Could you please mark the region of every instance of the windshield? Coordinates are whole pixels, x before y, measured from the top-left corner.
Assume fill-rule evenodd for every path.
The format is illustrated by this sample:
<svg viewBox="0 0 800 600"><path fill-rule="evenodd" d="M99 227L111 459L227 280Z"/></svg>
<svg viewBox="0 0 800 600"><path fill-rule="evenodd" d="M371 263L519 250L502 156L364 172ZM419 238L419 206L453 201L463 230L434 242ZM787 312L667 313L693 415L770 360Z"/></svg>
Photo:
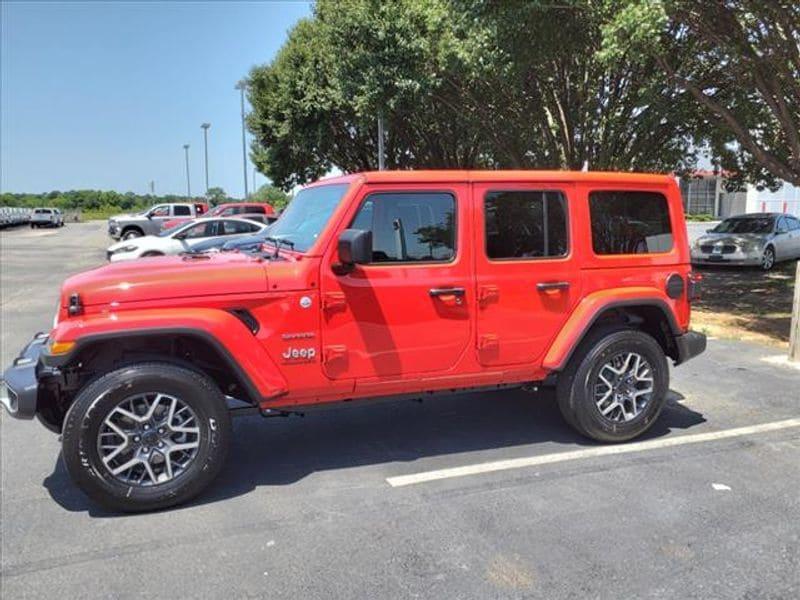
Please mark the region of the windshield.
<svg viewBox="0 0 800 600"><path fill-rule="evenodd" d="M769 217L760 217L756 218L733 218L724 220L711 230L713 233L762 234L771 233L773 229L773 218Z"/></svg>
<svg viewBox="0 0 800 600"><path fill-rule="evenodd" d="M334 184L308 188L299 192L290 203L281 216L270 228L268 236L291 242L295 251L305 252L312 246L327 223L331 215L349 186L349 184Z"/></svg>

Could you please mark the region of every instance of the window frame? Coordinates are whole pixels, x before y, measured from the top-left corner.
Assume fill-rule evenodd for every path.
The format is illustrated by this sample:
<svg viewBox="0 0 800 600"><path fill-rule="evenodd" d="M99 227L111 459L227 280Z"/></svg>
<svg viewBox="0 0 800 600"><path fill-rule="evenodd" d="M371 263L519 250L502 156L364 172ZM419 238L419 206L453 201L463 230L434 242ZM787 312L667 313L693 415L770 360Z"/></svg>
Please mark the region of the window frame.
<svg viewBox="0 0 800 600"><path fill-rule="evenodd" d="M585 188L586 216L588 227L588 245L593 257L602 261L607 261L617 259L633 260L638 259L646 261L658 257L670 256L678 250L674 225L673 210L668 190L659 188L617 186L613 185L605 186L589 185ZM657 252L635 253L600 253L596 252L594 244L591 198L593 193L635 193L658 194L664 199L667 217L668 217L672 242L669 249Z"/></svg>
<svg viewBox="0 0 800 600"><path fill-rule="evenodd" d="M518 262L563 261L570 259L572 252L572 238L570 234L571 220L569 196L565 189L559 188L487 188L482 196L480 208L482 215L483 250L484 258L491 263ZM558 193L562 196L565 213L565 227L567 252L559 255L536 257L517 257L495 258L490 257L488 251L488 242L486 212L486 197L493 193L513 193L516 192L525 193L529 192L538 193Z"/></svg>
<svg viewBox="0 0 800 600"><path fill-rule="evenodd" d="M369 268L374 267L413 266L417 265L430 266L442 265L444 266L451 265L458 259L460 250L459 245L459 198L455 190L438 188L434 189L391 189L367 190L359 202L357 208L345 229L350 229L364 206L371 197L381 195L417 195L446 194L452 197L454 210L454 237L453 241L454 245L453 254L449 260L407 261L375 262L360 264L359 267Z"/></svg>

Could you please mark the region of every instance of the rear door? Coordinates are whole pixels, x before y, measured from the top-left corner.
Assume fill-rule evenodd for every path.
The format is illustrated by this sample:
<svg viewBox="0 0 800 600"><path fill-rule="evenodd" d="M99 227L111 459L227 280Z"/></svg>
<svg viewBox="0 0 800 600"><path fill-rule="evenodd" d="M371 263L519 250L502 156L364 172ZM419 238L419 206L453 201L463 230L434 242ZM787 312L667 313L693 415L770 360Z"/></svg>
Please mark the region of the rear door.
<svg viewBox="0 0 800 600"><path fill-rule="evenodd" d="M580 296L580 277L571 243L569 209L574 187L570 184L531 183L521 184L483 183L474 185L476 221L477 348L479 360L484 366L530 364L541 358L550 342L562 327Z"/></svg>

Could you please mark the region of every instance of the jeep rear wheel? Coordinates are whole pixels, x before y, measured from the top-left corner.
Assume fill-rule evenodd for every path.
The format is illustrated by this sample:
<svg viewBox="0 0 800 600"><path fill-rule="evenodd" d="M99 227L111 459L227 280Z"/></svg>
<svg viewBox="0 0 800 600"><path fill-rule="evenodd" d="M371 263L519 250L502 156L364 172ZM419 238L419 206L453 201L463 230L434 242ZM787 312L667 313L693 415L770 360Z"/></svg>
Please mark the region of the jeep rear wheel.
<svg viewBox="0 0 800 600"><path fill-rule="evenodd" d="M667 360L661 347L651 336L636 330L606 331L592 335L578 348L567 367L558 379L557 394L560 409L566 420L583 435L602 442L620 442L629 440L642 434L656 421L663 407L669 385L669 374Z"/></svg>
<svg viewBox="0 0 800 600"><path fill-rule="evenodd" d="M231 433L230 417L223 395L215 383L203 374L166 363L139 363L121 368L98 379L81 390L66 416L63 429L63 460L72 479L90 498L111 509L134 512L164 508L184 502L201 492L218 474L224 462Z"/></svg>

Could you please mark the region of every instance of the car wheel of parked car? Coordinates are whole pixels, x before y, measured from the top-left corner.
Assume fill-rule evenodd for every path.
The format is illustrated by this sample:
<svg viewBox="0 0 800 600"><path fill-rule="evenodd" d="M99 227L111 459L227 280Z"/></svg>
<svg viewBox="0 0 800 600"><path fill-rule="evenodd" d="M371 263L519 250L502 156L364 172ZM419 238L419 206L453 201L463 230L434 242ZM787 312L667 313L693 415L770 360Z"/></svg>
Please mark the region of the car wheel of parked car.
<svg viewBox="0 0 800 600"><path fill-rule="evenodd" d="M638 330L622 329L612 330L606 329L590 335L578 348L565 369L558 377L557 396L560 409L566 420L582 434L595 440L605 442L623 442L641 435L656 421L663 407L669 387L669 374L667 360L663 350L656 340L649 335Z"/></svg>
<svg viewBox="0 0 800 600"><path fill-rule="evenodd" d="M216 384L203 374L168 363L149 362L125 366L96 379L79 392L64 421L62 449L64 462L71 477L90 498L111 509L131 512L159 509L185 502L199 493L216 477L224 463L231 436L231 421L224 396Z"/></svg>
<svg viewBox="0 0 800 600"><path fill-rule="evenodd" d="M764 251L761 262L761 269L765 271L769 271L774 267L775 261L775 252L773 246L767 246Z"/></svg>
<svg viewBox="0 0 800 600"><path fill-rule="evenodd" d="M123 233L122 238L123 240L127 240L140 237L143 236L141 232L135 229L130 229Z"/></svg>

